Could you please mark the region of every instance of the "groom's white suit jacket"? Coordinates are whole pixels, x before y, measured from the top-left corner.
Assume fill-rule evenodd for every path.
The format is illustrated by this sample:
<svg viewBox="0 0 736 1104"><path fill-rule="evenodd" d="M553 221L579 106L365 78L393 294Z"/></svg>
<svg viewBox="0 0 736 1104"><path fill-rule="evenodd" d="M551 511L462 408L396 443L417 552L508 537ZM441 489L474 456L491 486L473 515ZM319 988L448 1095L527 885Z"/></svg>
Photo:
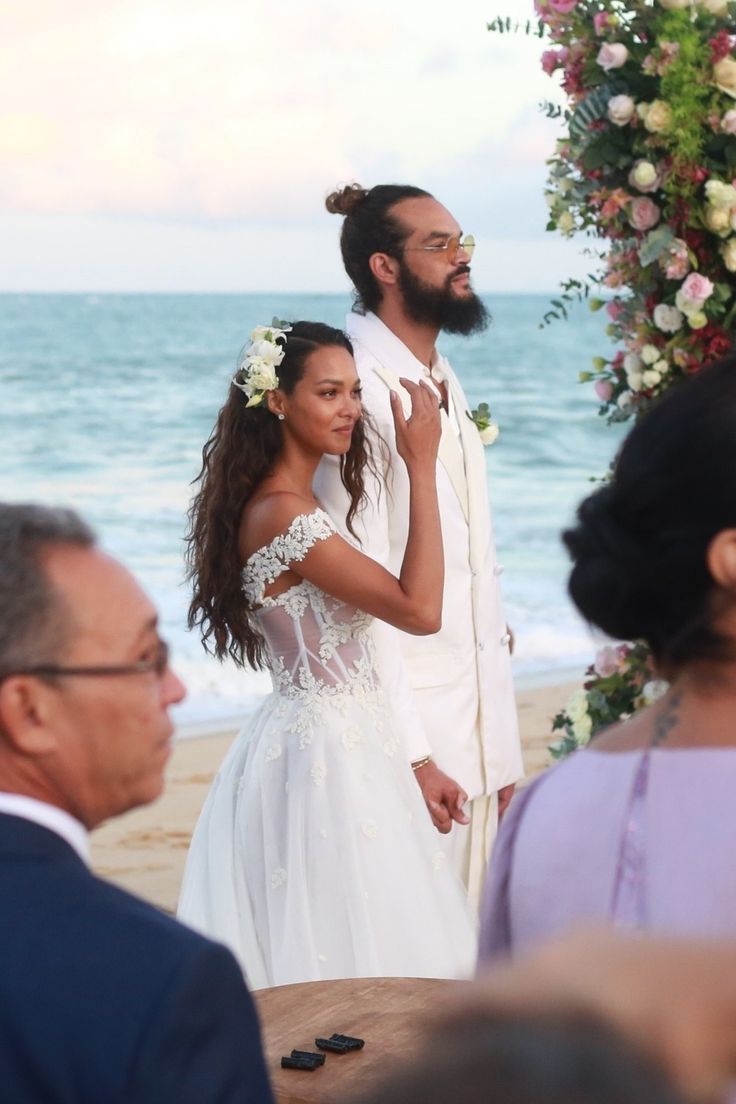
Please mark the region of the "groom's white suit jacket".
<svg viewBox="0 0 736 1104"><path fill-rule="evenodd" d="M442 628L435 636L413 636L376 621L373 626L379 671L398 714L409 758L413 761L431 753L438 765L466 789L470 798L497 790L521 777L523 771L510 663L509 640L501 599L488 495L484 449L475 424L470 420L464 392L446 359L439 357L432 373L446 378L451 416L442 413L443 428L437 467L437 483L443 534L445 575ZM398 382L401 375L417 382L427 373L410 351L375 315L351 313L346 320L363 389L363 400L390 452L390 464L379 461L386 484L380 491L367 480L371 501L354 522L363 550L398 576L407 541L409 484L406 466L397 453L389 397L392 388L404 397L407 414L410 408L408 395ZM347 501L335 457L323 459L315 481L315 493L344 533Z"/></svg>

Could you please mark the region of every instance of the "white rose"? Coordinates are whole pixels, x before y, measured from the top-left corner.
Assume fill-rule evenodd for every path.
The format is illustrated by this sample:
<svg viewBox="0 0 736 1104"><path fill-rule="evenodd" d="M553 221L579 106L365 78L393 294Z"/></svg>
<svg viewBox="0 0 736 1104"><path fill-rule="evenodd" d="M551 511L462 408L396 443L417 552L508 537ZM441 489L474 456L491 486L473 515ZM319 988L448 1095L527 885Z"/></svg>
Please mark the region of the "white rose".
<svg viewBox="0 0 736 1104"><path fill-rule="evenodd" d="M672 114L671 109L665 101L661 100L654 100L649 106L643 121L646 129L652 133L660 133L669 129L672 119Z"/></svg>
<svg viewBox="0 0 736 1104"><path fill-rule="evenodd" d="M653 367L644 371L642 378L644 387L648 389L654 387L661 382L661 374Z"/></svg>
<svg viewBox="0 0 736 1104"><path fill-rule="evenodd" d="M598 64L607 72L613 69L622 67L626 62L628 58L629 52L626 46L620 43L606 43L600 49L596 59Z"/></svg>
<svg viewBox="0 0 736 1104"><path fill-rule="evenodd" d="M661 359L653 365L652 370L659 372L660 376L666 375L669 371L670 367L668 362L664 359Z"/></svg>
<svg viewBox="0 0 736 1104"><path fill-rule="evenodd" d="M573 693L566 706L566 711L570 719L573 723L578 721L584 716L588 716L588 710L587 695L584 689L580 688Z"/></svg>
<svg viewBox="0 0 736 1104"><path fill-rule="evenodd" d="M627 383L631 391L635 393L641 391L643 384L643 373L640 369L638 372L633 372L627 375ZM629 403L631 400L630 395L629 397ZM619 403L619 407L623 404Z"/></svg>
<svg viewBox="0 0 736 1104"><path fill-rule="evenodd" d="M717 17L722 17L728 15L728 0L700 0L700 6L710 14Z"/></svg>
<svg viewBox="0 0 736 1104"><path fill-rule="evenodd" d="M633 395L629 392L622 392L617 399L617 404L620 410L624 411L630 407L633 401Z"/></svg>
<svg viewBox="0 0 736 1104"><path fill-rule="evenodd" d="M641 101L636 104L636 112L639 119L642 123L646 123L646 118L651 105L647 102Z"/></svg>
<svg viewBox="0 0 736 1104"><path fill-rule="evenodd" d="M563 211L557 219L556 221L557 227L563 234L570 234L575 228L575 219L569 211Z"/></svg>
<svg viewBox="0 0 736 1104"><path fill-rule="evenodd" d="M252 395L257 392L276 389L278 386L278 379L273 365L258 359L252 359L247 375L247 381L248 393Z"/></svg>
<svg viewBox="0 0 736 1104"><path fill-rule="evenodd" d="M644 160L640 160L633 168L629 176L629 182L640 190L649 190L658 178L657 170L651 162Z"/></svg>
<svg viewBox="0 0 736 1104"><path fill-rule="evenodd" d="M733 98L736 98L736 60L731 57L725 57L716 64L713 69L714 80L717 87L723 92Z"/></svg>
<svg viewBox="0 0 736 1104"><path fill-rule="evenodd" d="M725 266L729 272L736 273L736 238L732 238L721 245L720 250Z"/></svg>
<svg viewBox="0 0 736 1104"><path fill-rule="evenodd" d="M649 366L653 365L660 357L659 349L655 346L647 343L641 350L640 356L644 363Z"/></svg>
<svg viewBox="0 0 736 1104"><path fill-rule="evenodd" d="M642 363L640 358L637 354L629 352L625 356L623 362L624 370L627 376L640 372Z"/></svg>
<svg viewBox="0 0 736 1104"><path fill-rule="evenodd" d="M492 445L498 438L500 431L498 425L494 423L491 423L483 429L479 430L479 434L481 442L484 446Z"/></svg>
<svg viewBox="0 0 736 1104"><path fill-rule="evenodd" d="M705 209L704 220L708 228L714 233L724 236L728 235L731 228L731 212L728 207L720 206L716 206L708 204Z"/></svg>
<svg viewBox="0 0 736 1104"><path fill-rule="evenodd" d="M732 135L736 134L736 109L729 109L724 115L721 121L720 127L723 132Z"/></svg>
<svg viewBox="0 0 736 1104"><path fill-rule="evenodd" d="M687 320L690 327L692 329L698 330L706 326L708 322L707 315L702 311L696 311L687 315Z"/></svg>
<svg viewBox="0 0 736 1104"><path fill-rule="evenodd" d="M613 97L608 101L607 115L609 120L616 126L622 127L628 124L631 120L635 111L635 104L633 99L629 95L621 94Z"/></svg>
<svg viewBox="0 0 736 1104"><path fill-rule="evenodd" d="M736 206L736 189L733 185L725 183L716 179L710 179L705 185L705 190L708 202L715 207L730 208Z"/></svg>
<svg viewBox="0 0 736 1104"><path fill-rule="evenodd" d="M676 333L681 327L684 320L682 312L676 307L661 303L654 308L653 317L655 325L663 332L668 333Z"/></svg>
<svg viewBox="0 0 736 1104"><path fill-rule="evenodd" d="M669 683L661 679L655 679L647 682L642 689L642 697L644 704L650 705L657 701L666 693L669 688Z"/></svg>
<svg viewBox="0 0 736 1104"><path fill-rule="evenodd" d="M573 725L573 734L578 745L583 745L589 742L592 730L592 720L587 713L578 719Z"/></svg>

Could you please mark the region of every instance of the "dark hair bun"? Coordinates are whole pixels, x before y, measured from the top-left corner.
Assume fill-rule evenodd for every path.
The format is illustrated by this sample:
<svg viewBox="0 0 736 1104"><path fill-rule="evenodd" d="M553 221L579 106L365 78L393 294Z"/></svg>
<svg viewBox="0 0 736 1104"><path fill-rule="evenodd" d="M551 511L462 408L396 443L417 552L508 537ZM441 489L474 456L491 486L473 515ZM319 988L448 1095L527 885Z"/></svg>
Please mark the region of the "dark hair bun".
<svg viewBox="0 0 736 1104"><path fill-rule="evenodd" d="M617 518L616 489L612 484L601 488L582 502L577 513L577 526L563 533L563 539L574 562L569 581L569 592L575 604L586 620L614 638L625 639L650 638L652 607L657 605L657 587L652 585L653 549L645 547L647 542L636 538Z"/></svg>
<svg viewBox="0 0 736 1104"><path fill-rule="evenodd" d="M353 183L331 193L326 197L325 204L327 212L348 216L364 203L369 193L357 183Z"/></svg>

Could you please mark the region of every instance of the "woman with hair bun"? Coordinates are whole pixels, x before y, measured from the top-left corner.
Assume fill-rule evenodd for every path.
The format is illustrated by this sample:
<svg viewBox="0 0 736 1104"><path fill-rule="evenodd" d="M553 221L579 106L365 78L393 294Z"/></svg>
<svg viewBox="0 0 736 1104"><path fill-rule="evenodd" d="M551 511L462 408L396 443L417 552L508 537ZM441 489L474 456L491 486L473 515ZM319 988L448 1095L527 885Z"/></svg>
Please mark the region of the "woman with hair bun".
<svg viewBox="0 0 736 1104"><path fill-rule="evenodd" d="M736 424L736 357L730 357L674 389L636 424L620 450L611 481L581 503L576 526L563 535L573 561L568 590L587 621L613 637L643 640L650 646L660 676L670 685L654 705L598 735L590 745L542 776L515 801L502 828L487 883L481 938L481 959L523 949L578 923L606 921L625 928L702 936L736 936Z"/></svg>
<svg viewBox="0 0 736 1104"><path fill-rule="evenodd" d="M402 740L376 674L368 625L374 616L418 635L437 631L441 615L444 561L434 478L440 428L438 404L428 388L402 380L411 398L411 416L406 420L398 394L391 396L396 431L412 487L410 534L398 579L342 537L313 494L312 479L323 455L336 455L349 499L348 530L363 498L363 473L371 459L365 436L360 387L349 339L339 330L313 322L275 323L254 330L212 434L204 448L199 490L192 505L188 549L193 595L188 619L219 658L229 653L240 666L267 667L274 691L234 743L213 784L192 839L178 910L181 919L234 949L253 988L332 978L381 975L462 976L472 968L475 939L461 887L447 868L418 785L402 750Z"/></svg>

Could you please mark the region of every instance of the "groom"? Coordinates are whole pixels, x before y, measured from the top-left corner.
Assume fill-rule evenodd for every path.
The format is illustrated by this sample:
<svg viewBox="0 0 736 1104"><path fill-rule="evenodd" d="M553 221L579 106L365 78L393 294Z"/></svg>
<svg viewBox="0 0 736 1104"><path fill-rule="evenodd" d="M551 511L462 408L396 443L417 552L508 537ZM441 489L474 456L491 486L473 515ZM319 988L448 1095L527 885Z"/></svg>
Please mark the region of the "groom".
<svg viewBox="0 0 736 1104"><path fill-rule="evenodd" d="M437 829L450 834L445 849L477 905L497 822L523 772L510 666L510 640L502 610L488 497L484 449L457 376L435 347L440 331L465 335L483 330L488 320L486 309L470 285L470 264L474 243L437 199L418 187L380 184L367 191L354 184L327 197L327 210L344 216L341 237L342 258L357 295L345 326L353 343L365 407L388 446L388 462L379 448L380 478L368 487L370 502L361 519L363 550L398 574L407 539L409 491L406 469L396 450L389 400L390 390L402 393L399 377L426 381L434 388L444 413L437 477L445 556L445 588L442 630L432 637L414 637L376 622L375 629L379 668L399 715L415 775ZM315 490L338 524L346 517L346 501L335 458L323 460Z"/></svg>
<svg viewBox="0 0 736 1104"><path fill-rule="evenodd" d="M237 964L226 949L199 936L151 906L94 876L89 868L88 830L107 819L155 799L161 791L172 731L167 709L185 695L183 687L168 665L168 651L158 635L155 608L123 566L96 548L92 532L73 511L0 503L0 1063L0 1097L3 1101L90 1104L125 1100L143 1104L271 1104L254 1007Z"/></svg>

